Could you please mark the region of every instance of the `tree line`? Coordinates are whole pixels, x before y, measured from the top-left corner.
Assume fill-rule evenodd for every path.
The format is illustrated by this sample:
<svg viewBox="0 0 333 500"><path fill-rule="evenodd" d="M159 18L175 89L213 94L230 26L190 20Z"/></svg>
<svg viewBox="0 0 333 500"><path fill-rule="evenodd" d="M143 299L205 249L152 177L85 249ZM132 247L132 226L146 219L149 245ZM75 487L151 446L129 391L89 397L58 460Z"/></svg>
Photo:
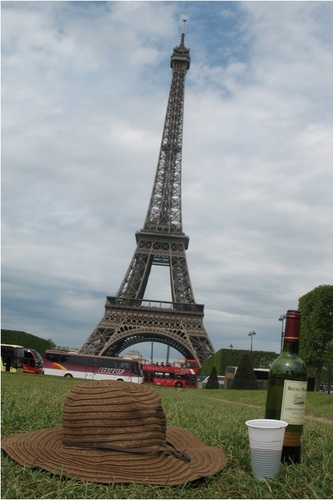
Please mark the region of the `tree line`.
<svg viewBox="0 0 333 500"><path fill-rule="evenodd" d="M26 348L34 349L40 353L43 358L44 354L47 349L54 349L57 345L50 339L46 340L32 334L21 331L1 329L1 344L14 344L19 345Z"/></svg>

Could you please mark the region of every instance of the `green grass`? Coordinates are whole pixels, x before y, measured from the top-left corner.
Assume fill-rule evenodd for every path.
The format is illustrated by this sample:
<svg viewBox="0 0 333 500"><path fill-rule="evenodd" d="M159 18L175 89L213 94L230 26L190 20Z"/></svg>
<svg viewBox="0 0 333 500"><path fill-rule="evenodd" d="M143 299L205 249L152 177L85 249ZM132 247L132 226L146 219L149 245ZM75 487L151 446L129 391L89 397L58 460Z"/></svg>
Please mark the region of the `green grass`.
<svg viewBox="0 0 333 500"><path fill-rule="evenodd" d="M261 391L184 390L156 388L161 397L169 424L187 429L206 443L223 449L228 459L227 466L221 474L198 483L177 487L160 487L145 485L99 485L78 480L68 480L56 477L37 469L28 469L17 464L4 454L2 460L2 498L34 499L39 498L83 498L87 499L138 498L282 498L304 499L315 498L327 499L332 498L333 484L333 394L308 393L306 412L307 416L303 437L303 463L297 466L282 465L279 478L262 483L255 479L251 472L247 430L245 424L246 419L263 417L266 393ZM2 373L2 435L6 436L15 433L47 428L61 424L64 399L72 386L78 383L90 383L77 380L42 376Z"/></svg>

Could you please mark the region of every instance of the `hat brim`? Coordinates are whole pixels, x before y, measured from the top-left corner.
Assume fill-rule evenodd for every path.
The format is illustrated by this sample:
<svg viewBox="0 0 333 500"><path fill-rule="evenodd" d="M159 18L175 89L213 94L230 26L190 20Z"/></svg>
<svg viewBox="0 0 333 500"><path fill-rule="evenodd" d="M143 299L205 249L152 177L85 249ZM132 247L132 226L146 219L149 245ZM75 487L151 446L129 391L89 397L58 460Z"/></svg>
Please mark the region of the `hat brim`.
<svg viewBox="0 0 333 500"><path fill-rule="evenodd" d="M62 427L42 430L11 436L2 440L2 448L13 459L24 466L37 467L57 475L98 483L108 484L113 483L141 483L155 485L181 485L202 478L217 474L225 467L227 460L221 449L208 446L191 434L183 429L172 427L167 428L166 440L178 450L186 453L190 459L189 463L170 455L141 455L105 450L76 448L64 446L62 442L63 434Z"/></svg>

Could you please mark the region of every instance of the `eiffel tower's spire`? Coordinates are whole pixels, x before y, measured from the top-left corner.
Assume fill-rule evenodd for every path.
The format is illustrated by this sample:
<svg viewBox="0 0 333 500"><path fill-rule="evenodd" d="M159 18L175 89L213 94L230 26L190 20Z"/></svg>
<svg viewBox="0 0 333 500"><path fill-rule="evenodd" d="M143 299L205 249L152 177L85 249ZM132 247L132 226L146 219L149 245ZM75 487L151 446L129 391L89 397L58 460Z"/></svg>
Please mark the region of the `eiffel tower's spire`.
<svg viewBox="0 0 333 500"><path fill-rule="evenodd" d="M172 78L159 156L155 178L150 201L144 225L144 231L165 232L173 234L182 232L181 189L182 148L183 136L184 96L184 86L186 73L190 66L190 51L184 46L185 34L183 26L180 45L174 48L170 61L172 72Z"/></svg>

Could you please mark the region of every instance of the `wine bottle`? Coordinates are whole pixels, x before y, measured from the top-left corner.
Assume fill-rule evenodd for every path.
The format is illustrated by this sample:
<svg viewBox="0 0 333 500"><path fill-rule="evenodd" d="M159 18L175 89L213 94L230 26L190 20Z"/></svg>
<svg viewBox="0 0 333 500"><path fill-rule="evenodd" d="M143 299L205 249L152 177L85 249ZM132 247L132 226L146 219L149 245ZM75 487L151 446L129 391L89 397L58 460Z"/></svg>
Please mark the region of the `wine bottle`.
<svg viewBox="0 0 333 500"><path fill-rule="evenodd" d="M305 405L307 390L307 371L305 363L298 357L300 325L300 311L287 310L286 319L283 349L281 354L273 363L270 369L265 414L265 418L284 420L289 424L286 428L281 460L286 463L300 463L301 459L301 440L303 429L305 410Z"/></svg>

